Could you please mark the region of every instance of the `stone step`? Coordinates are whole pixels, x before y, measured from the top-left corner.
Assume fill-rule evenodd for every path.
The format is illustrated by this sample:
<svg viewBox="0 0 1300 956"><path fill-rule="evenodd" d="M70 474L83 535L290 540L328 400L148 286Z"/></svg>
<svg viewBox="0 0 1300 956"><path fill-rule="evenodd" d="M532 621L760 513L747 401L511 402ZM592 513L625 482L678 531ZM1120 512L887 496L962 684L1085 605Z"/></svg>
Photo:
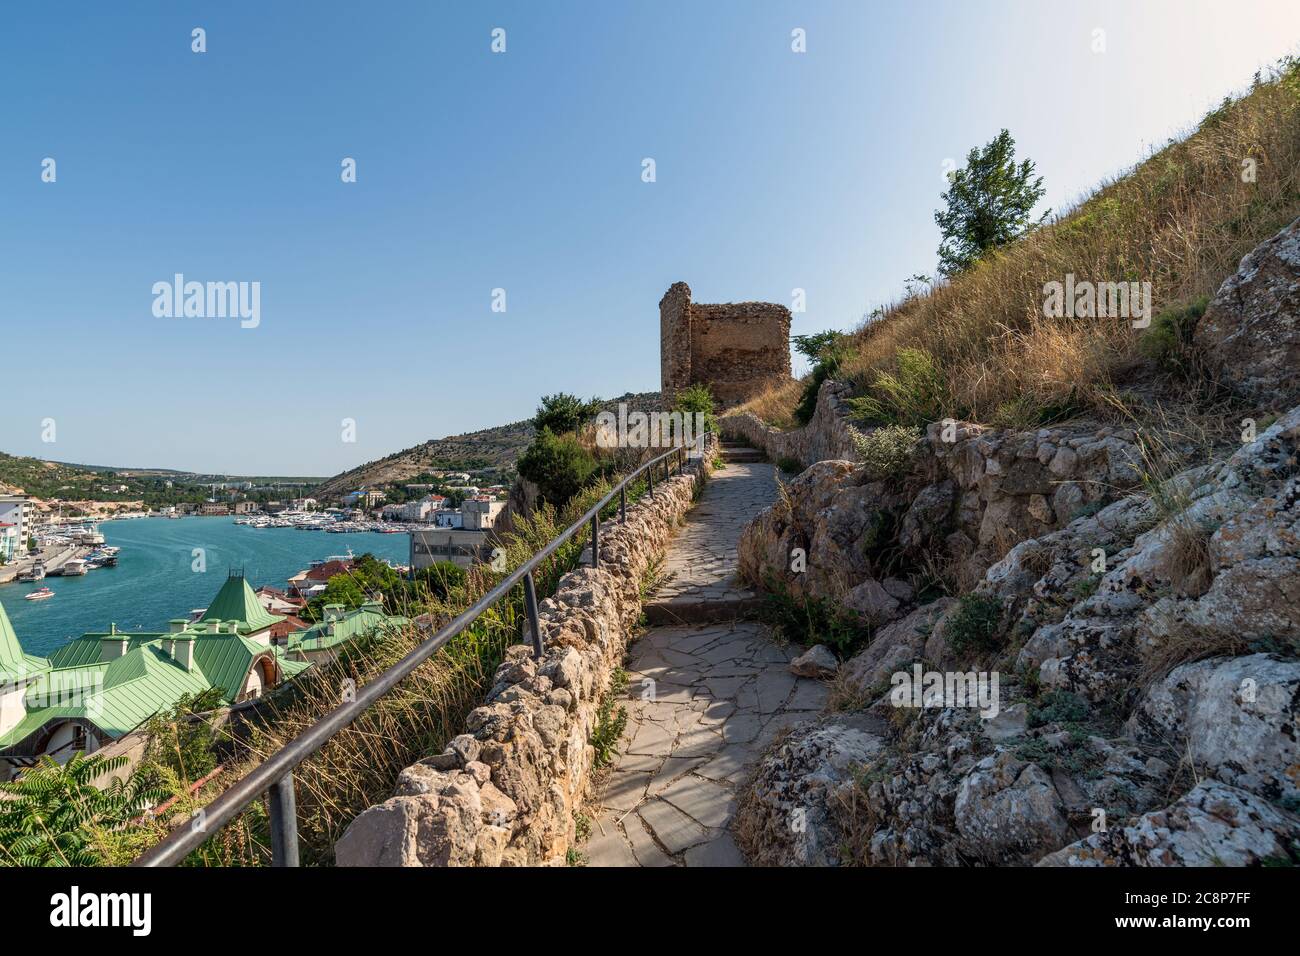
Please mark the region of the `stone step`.
<svg viewBox="0 0 1300 956"><path fill-rule="evenodd" d="M717 623L756 618L763 604L762 597L751 592L734 591L729 594L706 600L688 596L656 601L653 597L643 608L647 623L652 626Z"/></svg>
<svg viewBox="0 0 1300 956"><path fill-rule="evenodd" d="M722 450L722 458L728 462L762 462L766 457L762 451L746 446L724 446Z"/></svg>

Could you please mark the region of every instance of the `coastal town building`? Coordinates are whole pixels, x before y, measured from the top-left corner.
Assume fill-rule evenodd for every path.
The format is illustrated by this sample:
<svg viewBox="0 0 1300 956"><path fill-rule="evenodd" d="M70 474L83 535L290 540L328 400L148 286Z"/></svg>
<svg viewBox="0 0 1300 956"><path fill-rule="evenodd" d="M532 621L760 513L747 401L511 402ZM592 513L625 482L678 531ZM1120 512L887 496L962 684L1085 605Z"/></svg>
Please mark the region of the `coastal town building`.
<svg viewBox="0 0 1300 956"><path fill-rule="evenodd" d="M333 604L325 606L322 621L288 636L284 646L285 657L290 660L317 663L334 659L345 645L361 637L371 635L382 629L405 626L406 618L386 615L379 602L369 602L356 609L348 610L342 605Z"/></svg>
<svg viewBox="0 0 1300 956"><path fill-rule="evenodd" d="M0 524L11 525L16 529L16 535L21 547L24 551L26 543L33 533L32 525L34 520L35 512L30 499L27 495L0 494Z"/></svg>
<svg viewBox="0 0 1300 956"><path fill-rule="evenodd" d="M8 564L25 551L17 524L9 522L0 522L0 563Z"/></svg>
<svg viewBox="0 0 1300 956"><path fill-rule="evenodd" d="M479 495L462 501L462 527L471 530L486 530L494 527L496 520L505 507L506 503L501 501L497 501L485 495Z"/></svg>
<svg viewBox="0 0 1300 956"><path fill-rule="evenodd" d="M410 531L411 542L410 561L412 568L418 570L442 561L449 561L463 568L468 568L476 562L486 561L490 559L493 549L488 539L488 532L481 530L466 530L459 528L436 528Z"/></svg>
<svg viewBox="0 0 1300 956"><path fill-rule="evenodd" d="M203 516L212 516L227 515L231 512L229 506L223 502L204 502L199 505L199 514Z"/></svg>
<svg viewBox="0 0 1300 956"><path fill-rule="evenodd" d="M248 500L243 500L235 502L230 509L234 514L239 515L249 514L258 510L258 506L256 502Z"/></svg>
<svg viewBox="0 0 1300 956"><path fill-rule="evenodd" d="M287 580L287 594L291 597L296 597L306 600L323 591L330 578L336 575L349 573L355 567L355 562L350 559L333 558L322 562L317 562L307 569L296 574Z"/></svg>
<svg viewBox="0 0 1300 956"><path fill-rule="evenodd" d="M296 618L271 613L239 572L231 572L207 610L170 621L166 632L120 632L114 624L105 632L87 633L57 649L47 659L24 653L4 608L0 604L0 780L8 779L46 754L62 764L76 752L90 753L142 729L151 717L174 706L184 698L216 688L225 707L251 701L327 657L333 657L344 644L384 626L404 624L405 619L386 616L378 605L368 604L351 612L336 606L322 623L309 627Z"/></svg>

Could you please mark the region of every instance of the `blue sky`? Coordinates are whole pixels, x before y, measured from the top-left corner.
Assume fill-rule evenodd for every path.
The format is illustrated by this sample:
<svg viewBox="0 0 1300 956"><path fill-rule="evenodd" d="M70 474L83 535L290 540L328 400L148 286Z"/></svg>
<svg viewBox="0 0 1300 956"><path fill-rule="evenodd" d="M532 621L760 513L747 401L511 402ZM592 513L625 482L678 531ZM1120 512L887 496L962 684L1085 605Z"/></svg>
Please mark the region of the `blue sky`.
<svg viewBox="0 0 1300 956"><path fill-rule="evenodd" d="M0 351L8 382L0 406L0 450L67 461L263 474L329 474L428 439L528 417L539 395L561 390L607 396L659 387L657 300L672 281L687 280L699 301L790 300L792 288L807 290L807 312L795 316L795 333L854 326L871 307L898 296L908 275L934 272L943 164L1008 128L1045 178L1048 204L1060 209L1186 129L1227 93L1244 90L1256 70L1300 45L1300 5L1289 2L1008 3L722 2L378 3L125 2L7 5L0 14L0 77L8 94L0 131ZM194 280L261 282L261 321L154 317L152 285L179 272ZM356 158L358 182L341 183L342 158ZM191 52L192 28L207 30L207 53ZM506 53L490 52L492 28L506 29ZM792 29L806 30L807 53L790 51ZM41 182L43 158L56 159L57 182ZM657 182L641 182L642 158L655 159ZM506 289L507 312L491 311L491 291ZM341 441L342 419L356 420L356 443ZM56 442L42 442L42 420L54 419ZM1095 29L1105 30L1105 53L1092 51Z"/></svg>

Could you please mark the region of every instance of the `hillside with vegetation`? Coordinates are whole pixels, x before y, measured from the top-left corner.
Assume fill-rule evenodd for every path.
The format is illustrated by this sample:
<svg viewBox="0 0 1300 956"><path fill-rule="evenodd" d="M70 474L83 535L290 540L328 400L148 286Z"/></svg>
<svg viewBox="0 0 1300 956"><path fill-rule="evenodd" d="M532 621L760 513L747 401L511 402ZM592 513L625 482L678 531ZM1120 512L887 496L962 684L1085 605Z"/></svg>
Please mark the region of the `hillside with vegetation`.
<svg viewBox="0 0 1300 956"><path fill-rule="evenodd" d="M1170 144L1068 213L1040 225L1025 214L1039 193L1031 162L1016 163L1008 133L971 153L939 212L946 279L879 313L850 335L808 337L796 344L818 361L808 381L766 395L723 423L764 445L801 452L780 501L749 523L739 543L741 576L765 594L770 622L791 641L820 645L820 671L834 681L830 708L765 753L743 794L737 838L752 862L782 865L1294 866L1300 863L1300 755L1295 736L1300 680L1300 62L1290 60L1208 115L1186 139ZM1051 283L1151 283L1153 309L1143 315L1097 316L1049 309ZM801 807L807 826L789 826L789 807Z"/></svg>
<svg viewBox="0 0 1300 956"><path fill-rule="evenodd" d="M404 482L413 482L433 471L490 472L499 479L509 480L517 462L533 440L535 431L532 418L473 432L428 441L377 460L369 462L330 478L319 486L316 494L325 501L359 488L383 488ZM616 410L619 403L627 403L629 410L649 410L657 405L658 392L628 393L598 405Z"/></svg>
<svg viewBox="0 0 1300 956"><path fill-rule="evenodd" d="M850 383L866 423L917 425L947 417L1021 429L1086 413L1117 421L1162 414L1158 407L1200 402L1183 387L1182 335L1188 317L1254 247L1296 217L1300 207L1300 65L1287 60L1239 99L1225 100L1184 139L1172 142L1068 211L1059 212L1015 241L994 247L948 280L913 277L910 296L877 310L830 349L817 342L824 366L813 375ZM1156 318L1144 335L1122 319L1044 317L1044 283L1064 280L1067 274L1095 281L1151 282ZM794 382L753 399L746 408L777 427L793 427L807 420L808 406L797 415L807 385Z"/></svg>
<svg viewBox="0 0 1300 956"><path fill-rule="evenodd" d="M22 493L44 501L56 500L70 502L102 502L145 507L201 502L210 496L213 483L247 482L264 487L247 495L256 500L268 500L297 487L306 491L319 482L320 478L304 477L218 475L153 468L126 468L68 463L25 456L14 456L0 452L0 493Z"/></svg>

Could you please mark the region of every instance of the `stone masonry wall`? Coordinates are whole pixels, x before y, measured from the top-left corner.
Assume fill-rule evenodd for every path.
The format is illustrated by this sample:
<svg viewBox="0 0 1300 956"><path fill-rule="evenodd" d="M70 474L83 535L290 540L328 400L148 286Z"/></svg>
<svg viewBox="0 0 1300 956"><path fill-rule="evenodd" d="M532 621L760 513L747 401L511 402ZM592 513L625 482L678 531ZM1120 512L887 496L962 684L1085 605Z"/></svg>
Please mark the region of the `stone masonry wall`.
<svg viewBox="0 0 1300 956"><path fill-rule="evenodd" d="M806 467L823 460L857 460L855 440L861 434L848 422L847 407L844 401L850 386L828 380L821 386L816 410L808 426L790 431L782 431L765 423L751 412L726 414L720 417L720 425L725 433L744 438L753 447L763 450L770 460L794 459Z"/></svg>
<svg viewBox="0 0 1300 956"><path fill-rule="evenodd" d="M791 378L789 347L790 311L783 305L759 302L712 304L692 303L690 287L681 281L669 288L660 303L661 331L661 386L664 402L670 404L676 391L693 384L707 384L720 405L732 405L745 401L768 385Z"/></svg>
<svg viewBox="0 0 1300 956"><path fill-rule="evenodd" d="M687 512L713 453L713 447L683 474L655 486L655 494L629 506L626 524L610 523L602 527L599 569L585 566L562 576L555 595L541 602L539 609L546 642L544 657L534 661L530 645L510 647L483 705L468 715L465 732L452 740L444 753L421 760L401 773L393 797L357 816L334 847L339 866L487 866L562 865L575 838L574 813L581 805L591 778L594 751L588 742L611 673L620 664L640 611L640 586L649 567L663 554L671 534Z"/></svg>

